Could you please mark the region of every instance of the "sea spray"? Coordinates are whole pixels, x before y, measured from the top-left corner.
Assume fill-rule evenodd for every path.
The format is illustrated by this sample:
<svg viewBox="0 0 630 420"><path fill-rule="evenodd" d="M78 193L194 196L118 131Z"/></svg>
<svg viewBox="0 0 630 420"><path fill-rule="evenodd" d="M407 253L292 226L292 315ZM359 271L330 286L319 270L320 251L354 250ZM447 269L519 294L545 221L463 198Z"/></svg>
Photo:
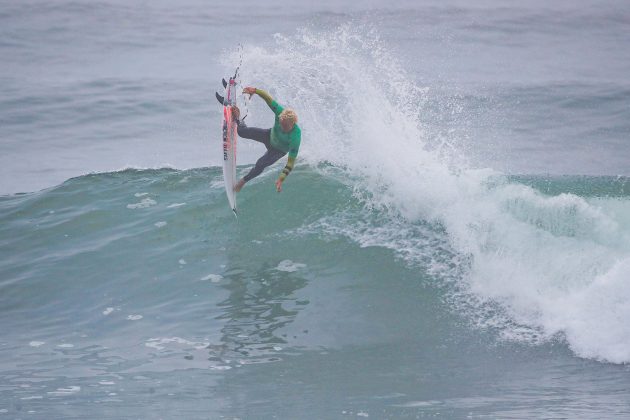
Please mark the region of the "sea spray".
<svg viewBox="0 0 630 420"><path fill-rule="evenodd" d="M333 216L304 228L308 231L317 226L326 231L341 233L359 241L393 248L407 260L418 263L449 285L453 311L464 311L472 322L484 326L500 326L502 337L529 341L564 336L572 349L580 356L615 362L630 362L630 333L622 316L630 305L628 291L619 280L627 275L627 261L630 256L630 225L618 216L624 212L609 212L597 202L571 194L549 196L488 169L474 169L456 147L435 147L436 141L420 122L429 91L413 82L377 35L343 26L334 31L323 33L304 31L293 37L277 36L274 47L245 46L243 76L247 83L267 87L280 102L297 109L304 135L299 160L317 167L332 165L341 170L366 209L384 212L388 216L377 219L381 225L364 228L345 224ZM441 229L445 231L440 248L452 250L457 257L431 252ZM419 241L410 241L422 223L430 223L429 237ZM617 202L626 213L630 209L630 202L625 197ZM594 289L598 298L593 302L585 297ZM487 311L487 305L499 305L499 310ZM255 106L253 114L266 112ZM448 146L459 143L456 138Z"/></svg>

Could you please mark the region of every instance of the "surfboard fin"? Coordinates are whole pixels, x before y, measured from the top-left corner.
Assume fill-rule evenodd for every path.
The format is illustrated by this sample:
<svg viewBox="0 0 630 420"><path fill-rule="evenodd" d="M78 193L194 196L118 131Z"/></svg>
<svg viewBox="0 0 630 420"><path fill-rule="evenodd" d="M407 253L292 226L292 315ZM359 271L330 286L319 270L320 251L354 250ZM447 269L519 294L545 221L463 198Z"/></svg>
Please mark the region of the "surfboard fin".
<svg viewBox="0 0 630 420"><path fill-rule="evenodd" d="M224 88L227 88L227 82L224 77L223 79L222 77L222 84Z"/></svg>
<svg viewBox="0 0 630 420"><path fill-rule="evenodd" d="M217 92L215 92L215 96L217 100L218 100L220 104L224 105L225 101L224 102L224 97Z"/></svg>

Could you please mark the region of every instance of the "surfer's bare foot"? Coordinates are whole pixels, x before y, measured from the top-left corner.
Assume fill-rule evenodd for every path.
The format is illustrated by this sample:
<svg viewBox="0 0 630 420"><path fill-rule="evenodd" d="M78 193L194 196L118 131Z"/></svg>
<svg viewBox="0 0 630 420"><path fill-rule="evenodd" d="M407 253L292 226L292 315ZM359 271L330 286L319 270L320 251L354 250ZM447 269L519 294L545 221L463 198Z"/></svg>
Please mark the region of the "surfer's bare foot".
<svg viewBox="0 0 630 420"><path fill-rule="evenodd" d="M242 189L245 184L245 182L244 178L243 178L238 181L238 183L234 186L233 190L238 193Z"/></svg>

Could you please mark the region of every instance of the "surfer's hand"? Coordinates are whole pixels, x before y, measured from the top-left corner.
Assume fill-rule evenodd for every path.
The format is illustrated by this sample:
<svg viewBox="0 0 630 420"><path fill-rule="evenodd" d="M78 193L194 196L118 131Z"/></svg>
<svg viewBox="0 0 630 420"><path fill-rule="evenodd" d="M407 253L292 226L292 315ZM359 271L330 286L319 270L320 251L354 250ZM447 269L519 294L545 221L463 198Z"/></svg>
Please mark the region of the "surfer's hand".
<svg viewBox="0 0 630 420"><path fill-rule="evenodd" d="M276 185L276 189L279 194L282 190L282 180L278 179L275 184Z"/></svg>
<svg viewBox="0 0 630 420"><path fill-rule="evenodd" d="M245 87L243 90L243 94L249 94L251 98L251 96L256 93L256 88L254 87Z"/></svg>

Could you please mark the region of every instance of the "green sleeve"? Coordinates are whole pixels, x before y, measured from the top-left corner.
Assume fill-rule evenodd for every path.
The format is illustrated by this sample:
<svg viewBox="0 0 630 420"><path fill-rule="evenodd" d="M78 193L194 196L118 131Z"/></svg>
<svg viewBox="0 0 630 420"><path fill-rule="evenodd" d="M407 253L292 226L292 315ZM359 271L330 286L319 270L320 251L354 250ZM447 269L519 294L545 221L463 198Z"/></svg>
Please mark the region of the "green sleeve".
<svg viewBox="0 0 630 420"><path fill-rule="evenodd" d="M277 117L282 112L284 108L280 105L273 99L269 93L261 89L256 89L256 94L258 94L267 104Z"/></svg>
<svg viewBox="0 0 630 420"><path fill-rule="evenodd" d="M291 158L295 159L297 156L299 149L301 141L301 130L298 125L296 126L293 133L292 132L290 142L288 154L289 158Z"/></svg>
<svg viewBox="0 0 630 420"><path fill-rule="evenodd" d="M291 148L288 153L289 158L291 158L295 159L297 156L299 148L299 146L296 148Z"/></svg>

